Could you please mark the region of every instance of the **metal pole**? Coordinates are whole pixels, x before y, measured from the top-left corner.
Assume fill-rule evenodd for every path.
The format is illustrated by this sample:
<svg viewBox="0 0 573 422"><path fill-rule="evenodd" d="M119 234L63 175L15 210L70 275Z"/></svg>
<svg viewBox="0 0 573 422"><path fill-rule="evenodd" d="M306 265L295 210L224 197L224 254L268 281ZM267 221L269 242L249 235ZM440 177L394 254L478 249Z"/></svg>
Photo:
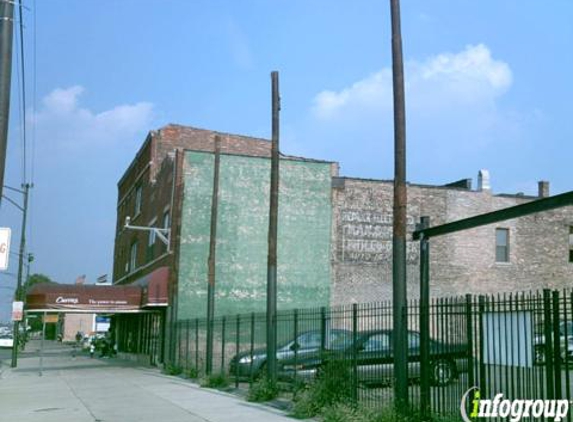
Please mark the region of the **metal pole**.
<svg viewBox="0 0 573 422"><path fill-rule="evenodd" d="M213 359L213 327L215 304L214 300L216 271L216 249L217 227L218 205L219 178L220 168L220 146L221 140L219 135L215 135L215 142L214 172L212 197L210 235L210 242L208 262L208 291L207 314L207 328L206 361L206 374L210 375L212 371Z"/></svg>
<svg viewBox="0 0 573 422"><path fill-rule="evenodd" d="M278 225L279 185L279 118L280 104L278 72L274 70L271 74L272 84L272 134L271 167L270 194L270 208L268 242L267 290L267 312L266 316L267 334L267 358L268 378L273 386L276 382L276 322L277 300L277 247Z"/></svg>
<svg viewBox="0 0 573 422"><path fill-rule="evenodd" d="M10 110L11 76L12 66L13 28L14 3L10 0L0 0L0 204L3 191L7 144L9 118Z"/></svg>
<svg viewBox="0 0 573 422"><path fill-rule="evenodd" d="M395 384L394 388L396 409L404 412L408 404L407 363L407 315L405 311L407 303L406 272L406 217L407 203L406 180L406 141L404 80L399 0L390 0L391 10L392 34L393 81L395 165L394 182L393 231L393 312Z"/></svg>
<svg viewBox="0 0 573 422"><path fill-rule="evenodd" d="M43 376L43 354L44 344L46 329L46 320L47 312L45 311L44 310L43 321L42 335L40 351L39 355L40 357L39 372L39 376Z"/></svg>
<svg viewBox="0 0 573 422"><path fill-rule="evenodd" d="M428 236L422 236L420 244L420 307L419 311L420 337L420 364L421 368L420 381L420 409L423 420L428 419L431 406L430 383L430 311L430 290L429 283L430 245ZM430 226L430 217L421 217L419 226L421 230Z"/></svg>
<svg viewBox="0 0 573 422"><path fill-rule="evenodd" d="M22 287L23 263L26 240L26 228L27 214L29 190L31 185L27 183L23 185L24 191L24 198L23 213L21 233L20 241L18 266L17 285L15 295L15 301L22 301ZM11 367L13 368L17 367L19 340L19 321L14 321L13 331L14 341L14 345L12 349L12 356Z"/></svg>

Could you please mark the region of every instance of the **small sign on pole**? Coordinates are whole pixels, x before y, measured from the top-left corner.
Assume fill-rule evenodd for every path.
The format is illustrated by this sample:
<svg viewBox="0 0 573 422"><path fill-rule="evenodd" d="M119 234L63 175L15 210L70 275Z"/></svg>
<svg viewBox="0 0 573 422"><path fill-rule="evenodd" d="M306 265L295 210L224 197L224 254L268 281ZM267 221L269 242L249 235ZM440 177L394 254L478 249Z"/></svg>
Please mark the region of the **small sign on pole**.
<svg viewBox="0 0 573 422"><path fill-rule="evenodd" d="M10 228L0 228L0 271L4 271L7 270L9 261L8 259L10 246L11 230Z"/></svg>
<svg viewBox="0 0 573 422"><path fill-rule="evenodd" d="M47 323L56 323L59 321L59 317L58 314L45 314L44 317L44 322Z"/></svg>
<svg viewBox="0 0 573 422"><path fill-rule="evenodd" d="M20 301L14 301L12 307L12 321L22 321L23 318L24 302Z"/></svg>

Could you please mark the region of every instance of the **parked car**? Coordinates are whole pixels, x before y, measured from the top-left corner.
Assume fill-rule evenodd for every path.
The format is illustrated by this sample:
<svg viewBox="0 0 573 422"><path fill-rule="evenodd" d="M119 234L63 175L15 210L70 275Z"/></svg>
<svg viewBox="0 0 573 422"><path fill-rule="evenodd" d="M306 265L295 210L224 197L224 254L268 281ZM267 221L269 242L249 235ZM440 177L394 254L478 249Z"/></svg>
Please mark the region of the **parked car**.
<svg viewBox="0 0 573 422"><path fill-rule="evenodd" d="M4 334L0 335L0 348L12 348L14 343L13 337L11 333L9 334Z"/></svg>
<svg viewBox="0 0 573 422"><path fill-rule="evenodd" d="M359 333L355 344L347 339L332 344L330 350L309 354L296 360L282 361L279 367L279 378L286 380L296 378L306 380L310 380L319 375L322 368L327 362L338 361L346 361L350 366L355 356L357 366L358 382L366 386L377 386L390 385L393 381L394 376L393 335L392 330L373 330ZM464 344L453 344L445 343L435 340L430 340L430 351L431 379L434 385L443 386L451 383L461 373L467 371L468 346ZM411 331L408 334L408 376L412 381L420 378L420 340L419 333Z"/></svg>
<svg viewBox="0 0 573 422"><path fill-rule="evenodd" d="M573 322L561 322L559 326L560 338L560 357L562 362L573 363ZM543 365L546 361L546 343L544 335L535 336L534 345L534 363L537 365Z"/></svg>
<svg viewBox="0 0 573 422"><path fill-rule="evenodd" d="M294 339L282 344L277 347L277 361L293 359L295 356L302 359L307 355L316 353L321 349L322 339L322 335L320 330L312 330L301 333ZM244 378L257 378L266 370L267 358L266 348L261 348L240 353L233 357L230 362L230 375ZM349 341L351 334L349 331L341 329L331 329L326 332L324 343L325 348L330 347L332 343L338 343L345 340Z"/></svg>

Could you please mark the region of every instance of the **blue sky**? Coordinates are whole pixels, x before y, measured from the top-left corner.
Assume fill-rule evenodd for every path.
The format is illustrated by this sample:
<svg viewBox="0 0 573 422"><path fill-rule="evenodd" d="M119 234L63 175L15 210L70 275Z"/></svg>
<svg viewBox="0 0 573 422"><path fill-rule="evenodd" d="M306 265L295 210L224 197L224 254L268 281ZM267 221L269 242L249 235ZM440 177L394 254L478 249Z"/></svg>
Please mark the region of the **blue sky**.
<svg viewBox="0 0 573 422"><path fill-rule="evenodd" d="M270 71L279 70L282 101L281 124L281 149L285 153L339 161L343 175L391 179L393 146L389 1L255 0L113 0L102 1L26 0L25 26L29 178L33 154L34 187L31 202L29 250L37 256L31 271L44 273L60 282L72 282L83 273L91 283L101 274L111 273L115 219L116 183L150 130L170 122L248 135L270 137ZM406 68L408 181L441 184L462 178L476 177L479 168L489 168L494 192L535 194L537 180L550 180L552 194L573 190L569 162L573 151L571 113L573 61L573 2L562 0L543 2L532 0L411 0L402 2L402 25ZM22 181L22 153L18 94L14 89L6 183L17 187ZM0 273L0 320L6 319L15 283L16 257L12 255L9 273ZM4 200L0 212L0 225L13 227L13 251L17 250L20 214Z"/></svg>

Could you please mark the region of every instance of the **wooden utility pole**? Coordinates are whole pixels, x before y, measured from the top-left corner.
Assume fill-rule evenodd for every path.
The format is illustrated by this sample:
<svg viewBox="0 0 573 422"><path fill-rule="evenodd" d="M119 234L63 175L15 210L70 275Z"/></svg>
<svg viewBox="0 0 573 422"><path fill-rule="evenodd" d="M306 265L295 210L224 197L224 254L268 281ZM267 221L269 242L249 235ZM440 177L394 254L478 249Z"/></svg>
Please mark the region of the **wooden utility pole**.
<svg viewBox="0 0 573 422"><path fill-rule="evenodd" d="M278 226L279 186L279 116L280 106L279 83L279 76L277 71L271 72L272 88L272 135L271 158L270 199L270 207L268 241L267 289L267 311L266 315L267 319L267 367L269 380L274 386L276 383L277 368L276 361L277 336L276 334L277 326L276 322L277 302L277 248Z"/></svg>
<svg viewBox="0 0 573 422"><path fill-rule="evenodd" d="M17 285L15 295L15 301L22 301L23 299L22 285L23 271L23 262L25 253L26 243L27 212L28 208L29 189L33 186L27 183L22 186L24 190L19 192L23 194L23 206L21 210L23 214L19 251L18 271L17 278ZM19 321L14 321L13 330L13 341L11 367L13 368L17 367L18 353L20 337L19 328Z"/></svg>
<svg viewBox="0 0 573 422"><path fill-rule="evenodd" d="M212 372L213 354L213 336L214 322L215 300L216 258L217 225L218 209L218 202L220 163L220 135L215 135L215 146L214 169L212 197L211 212L210 241L208 263L208 291L207 314L207 333L206 356L206 372L209 376Z"/></svg>
<svg viewBox="0 0 573 422"><path fill-rule="evenodd" d="M12 65L13 29L14 2L11 0L0 0L0 203L2 202L2 198L6 158L7 142L10 107L11 77Z"/></svg>
<svg viewBox="0 0 573 422"><path fill-rule="evenodd" d="M408 404L408 387L407 360L408 356L407 335L407 294L406 253L407 205L406 176L406 142L405 109L404 79L399 0L390 0L391 9L392 37L393 84L394 112L394 134L395 156L393 222L393 311L394 363L395 383L394 390L396 407L400 411L404 411Z"/></svg>

